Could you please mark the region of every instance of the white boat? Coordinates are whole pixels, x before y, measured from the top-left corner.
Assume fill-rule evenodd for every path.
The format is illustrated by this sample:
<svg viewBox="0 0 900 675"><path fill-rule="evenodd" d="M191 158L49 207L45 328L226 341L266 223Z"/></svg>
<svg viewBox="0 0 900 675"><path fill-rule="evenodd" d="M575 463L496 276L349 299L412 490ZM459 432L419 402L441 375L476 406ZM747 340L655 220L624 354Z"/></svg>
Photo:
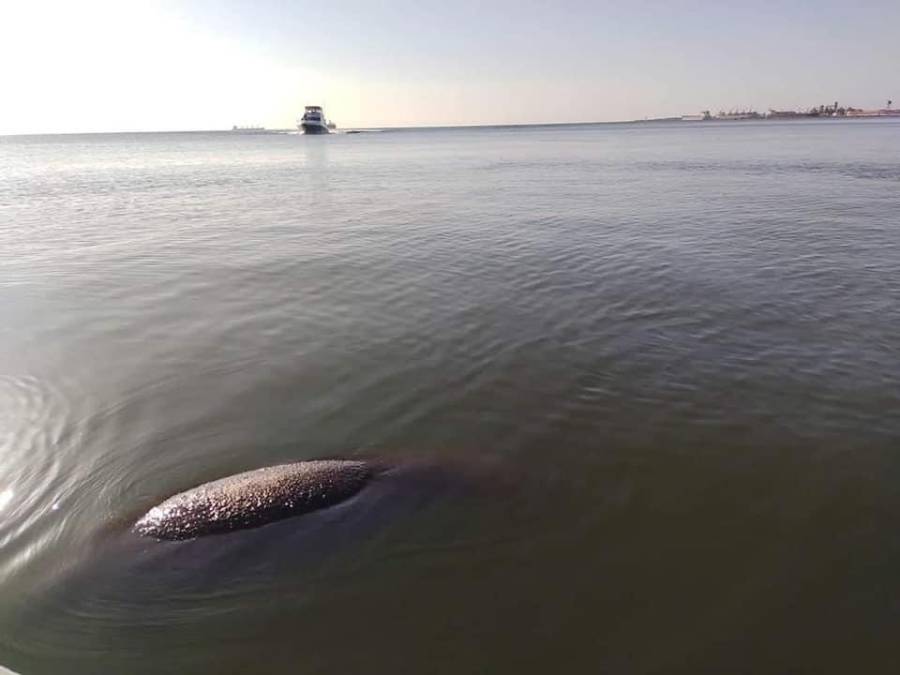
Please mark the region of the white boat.
<svg viewBox="0 0 900 675"><path fill-rule="evenodd" d="M334 124L327 121L320 106L306 106L304 113L298 123L298 128L305 134L328 134L336 128Z"/></svg>

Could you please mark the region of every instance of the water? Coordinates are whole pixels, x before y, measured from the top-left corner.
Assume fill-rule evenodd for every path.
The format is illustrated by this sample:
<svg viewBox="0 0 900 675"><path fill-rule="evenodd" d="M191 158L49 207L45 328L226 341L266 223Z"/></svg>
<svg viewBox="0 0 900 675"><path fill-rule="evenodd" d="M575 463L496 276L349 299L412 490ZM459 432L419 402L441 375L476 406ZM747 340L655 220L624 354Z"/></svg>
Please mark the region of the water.
<svg viewBox="0 0 900 675"><path fill-rule="evenodd" d="M0 150L0 662L28 675L41 673L352 672L503 673L894 672L898 669L900 461L900 124L896 121L716 123L406 131L309 138L289 135L171 134L3 138ZM328 514L174 546L129 537L128 527L143 511L176 491L238 471L293 459L372 455L449 467L444 478L414 477L400 490Z"/></svg>

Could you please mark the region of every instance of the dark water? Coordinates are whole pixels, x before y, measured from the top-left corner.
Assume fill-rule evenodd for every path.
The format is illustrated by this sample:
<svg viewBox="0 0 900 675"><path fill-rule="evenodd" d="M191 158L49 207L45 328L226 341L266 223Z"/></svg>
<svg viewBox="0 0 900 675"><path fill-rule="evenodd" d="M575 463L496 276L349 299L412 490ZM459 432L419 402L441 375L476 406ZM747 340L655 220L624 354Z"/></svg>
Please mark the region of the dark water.
<svg viewBox="0 0 900 675"><path fill-rule="evenodd" d="M558 128L441 130L320 137L189 134L0 139L0 660L26 675L42 673L700 673L898 673L900 613L900 122L846 122L624 125ZM134 539L127 528L146 509L174 492L233 472L298 458L373 456L446 468L407 476L332 511L233 535L171 545Z"/></svg>

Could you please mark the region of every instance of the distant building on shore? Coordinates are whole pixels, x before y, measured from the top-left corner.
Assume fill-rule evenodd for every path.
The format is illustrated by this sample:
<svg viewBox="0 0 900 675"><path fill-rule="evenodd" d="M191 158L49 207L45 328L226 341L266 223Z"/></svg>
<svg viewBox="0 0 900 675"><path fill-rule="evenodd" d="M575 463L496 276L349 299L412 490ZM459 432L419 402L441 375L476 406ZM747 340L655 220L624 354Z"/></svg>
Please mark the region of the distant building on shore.
<svg viewBox="0 0 900 675"><path fill-rule="evenodd" d="M867 110L850 106L845 107L840 105L836 100L833 104L814 106L806 110L781 110L771 109L763 115L751 110L741 110L721 111L714 116L707 109L699 114L683 115L681 121L698 121L721 120L727 121L738 120L767 119L839 118L847 117L858 118L887 117L900 117L900 109L894 108L892 100L888 100L884 108L872 110Z"/></svg>
<svg viewBox="0 0 900 675"><path fill-rule="evenodd" d="M778 110L770 109L766 115L766 119L790 119L814 117L819 115L807 112L788 110Z"/></svg>
<svg viewBox="0 0 900 675"><path fill-rule="evenodd" d="M727 112L721 111L713 116L709 110L705 110L698 114L692 114L681 116L681 121L699 121L722 120L738 120L759 119L763 117L760 114L752 110L734 110Z"/></svg>
<svg viewBox="0 0 900 675"><path fill-rule="evenodd" d="M743 120L760 119L762 116L754 110L733 110L728 112L720 111L714 118L718 120L726 120L730 121L737 120Z"/></svg>
<svg viewBox="0 0 900 675"><path fill-rule="evenodd" d="M892 108L893 102L892 100L888 100L885 108L874 110L849 109L846 114L849 117L900 117L900 109Z"/></svg>

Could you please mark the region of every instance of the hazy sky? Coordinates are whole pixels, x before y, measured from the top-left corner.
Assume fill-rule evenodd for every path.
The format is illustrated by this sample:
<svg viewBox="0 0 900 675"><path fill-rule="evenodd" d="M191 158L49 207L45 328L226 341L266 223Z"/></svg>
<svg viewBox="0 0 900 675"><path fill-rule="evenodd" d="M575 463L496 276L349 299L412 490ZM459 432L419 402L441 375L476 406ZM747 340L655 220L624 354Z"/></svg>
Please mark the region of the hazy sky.
<svg viewBox="0 0 900 675"><path fill-rule="evenodd" d="M852 2L847 0L783 1L599 1L563 0L557 2L441 0L396 1L188 0L164 2L0 0L0 133L229 128L232 124L292 127L304 104L324 104L327 115L342 127L623 120L737 107L790 108L835 101L866 107L880 107L888 97L900 101L900 1Z"/></svg>

